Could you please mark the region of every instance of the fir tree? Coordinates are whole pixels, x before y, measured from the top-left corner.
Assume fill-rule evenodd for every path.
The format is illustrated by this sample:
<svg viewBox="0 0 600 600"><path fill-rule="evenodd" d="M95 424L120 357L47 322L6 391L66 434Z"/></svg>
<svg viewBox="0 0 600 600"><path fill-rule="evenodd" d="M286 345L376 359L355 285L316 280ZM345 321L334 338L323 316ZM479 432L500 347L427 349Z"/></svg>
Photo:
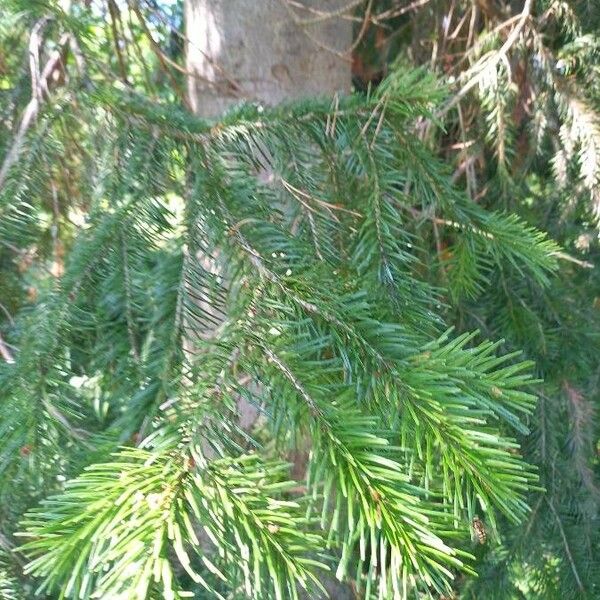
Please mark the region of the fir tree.
<svg viewBox="0 0 600 600"><path fill-rule="evenodd" d="M29 598L35 589L51 598L276 598L319 597L327 574L348 583L361 598L450 597L454 592L488 598L594 597L598 576L589 557L598 545L593 423L590 399L595 391L597 333L593 281L577 259L530 223L539 224L567 245L582 231L555 216L569 200L566 189L547 202L553 174L537 165L515 177L503 128L487 139L487 179L500 191L477 203L473 179L458 186L441 134L422 135L422 123L439 123L456 97L425 70L401 67L364 93L267 107L244 102L216 122L191 117L178 98L180 75L148 38L147 17L161 35L171 35L160 11L136 4L128 12L108 1L110 20L80 5L67 14L51 4L14 2L2 21L3 42L38 51L39 65L23 76L17 52L4 72L0 227L3 324L0 350L0 595ZM556 107L563 141L571 131L571 176L582 183L577 215L590 214L591 172L586 166L595 130L575 124L587 104L577 98ZM482 98L477 118L500 124L510 102L500 93ZM242 401L256 408L260 417L248 427L238 420ZM113 70L103 61L112 43L118 49ZM448 136L473 134L447 125ZM122 57L119 35L131 45ZM40 45L41 31L55 48Z"/></svg>

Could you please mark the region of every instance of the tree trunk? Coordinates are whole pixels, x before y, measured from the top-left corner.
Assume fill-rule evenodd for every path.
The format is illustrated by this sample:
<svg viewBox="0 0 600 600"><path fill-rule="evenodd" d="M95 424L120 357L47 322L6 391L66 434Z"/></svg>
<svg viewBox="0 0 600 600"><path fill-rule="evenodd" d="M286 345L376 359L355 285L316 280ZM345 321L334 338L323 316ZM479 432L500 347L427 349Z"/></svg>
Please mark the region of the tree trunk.
<svg viewBox="0 0 600 600"><path fill-rule="evenodd" d="M298 2L287 0L186 0L185 7L187 68L193 75L188 78L188 91L190 103L196 113L204 117L217 117L228 107L244 99L274 105L286 99L332 94L339 91L349 91L351 83L351 65L349 57L342 54L351 46L352 34L351 21L341 18L337 13L348 4L348 0L302 0L307 6L316 7L314 11L297 9Z"/></svg>
<svg viewBox="0 0 600 600"><path fill-rule="evenodd" d="M337 92L349 92L351 84L351 62L347 52L352 42L352 22L341 17L341 10L348 5L348 0L301 0L308 10L294 0L185 0L186 54L188 76L188 100L195 113L204 118L217 118L229 107L244 100L272 106L284 100L320 96L331 96ZM323 577L322 582L331 597L340 600L351 600L354 596L348 586L343 586L331 577ZM258 415L256 409L240 398L239 406L240 424L249 428ZM215 272L222 272L221 267L205 257L198 257L206 269Z"/></svg>

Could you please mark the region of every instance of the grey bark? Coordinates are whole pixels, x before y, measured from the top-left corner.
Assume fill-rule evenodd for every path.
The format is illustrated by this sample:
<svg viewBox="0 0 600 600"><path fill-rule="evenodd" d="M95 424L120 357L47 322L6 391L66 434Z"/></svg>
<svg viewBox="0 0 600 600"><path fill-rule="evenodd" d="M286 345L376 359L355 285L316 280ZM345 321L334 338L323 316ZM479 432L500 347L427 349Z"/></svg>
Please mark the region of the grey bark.
<svg viewBox="0 0 600 600"><path fill-rule="evenodd" d="M297 9L298 2L286 0L187 0L185 6L187 67L192 76L188 78L188 91L190 103L196 113L205 117L217 117L228 107L244 98L273 106L283 100L349 91L351 83L351 66L349 57L342 54L351 46L352 36L351 21L339 17L339 11L348 5L348 0L303 0L304 4L318 12Z"/></svg>

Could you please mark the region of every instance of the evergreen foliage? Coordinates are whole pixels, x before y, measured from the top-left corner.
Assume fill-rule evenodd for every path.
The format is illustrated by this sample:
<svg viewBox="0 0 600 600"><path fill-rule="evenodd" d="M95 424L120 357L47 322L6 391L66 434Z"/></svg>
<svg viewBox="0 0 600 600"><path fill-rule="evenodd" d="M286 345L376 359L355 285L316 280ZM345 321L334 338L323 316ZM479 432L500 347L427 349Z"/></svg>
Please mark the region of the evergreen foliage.
<svg viewBox="0 0 600 600"><path fill-rule="evenodd" d="M599 162L600 97L598 93L598 32L600 13L597 2L544 0L533 2L377 2L372 5L370 25L363 34L356 72L358 83L380 78L398 59L406 64L431 66L452 88L452 94L435 112L443 127L439 128L425 121L418 131L428 146L453 166L453 178L479 206L516 213L549 233L576 262L561 262L561 274L544 290L512 268L503 268L492 276L488 289L469 288L463 296L455 294L446 319L461 331L479 328L488 339L504 338L506 351L519 350L536 363L536 375L542 380L531 435L521 439L525 460L538 466L542 491L529 495L530 514L521 525L502 524L502 545L485 544L478 554L480 576L456 587L458 598L535 599L595 598L600 594L597 563L599 533L598 454L598 426L595 416L598 399L598 236L597 203ZM452 293L452 275L471 268L469 246L451 248L442 230L430 237L430 260L453 267L440 276Z"/></svg>
<svg viewBox="0 0 600 600"><path fill-rule="evenodd" d="M36 23L63 46L62 82L43 91L35 124L29 129L0 189L0 259L3 363L0 372L0 594L8 599L40 595L52 598L296 598L321 594L327 577L338 577L364 598L452 597L511 598L595 598L599 576L592 557L598 548L594 410L597 377L598 315L592 300L599 282L566 253L591 213L593 129L580 123L587 104L576 97L555 104L571 174L578 183L576 216L563 217L570 199L565 188L551 192L559 160L543 155L516 178L504 119L511 103L499 86L482 94L475 124L499 123L487 139L489 197L475 203L472 183L456 186L441 134L421 135L423 123L448 119L448 91L423 69L397 68L375 89L343 98L315 99L271 108L244 102L214 123L191 117L176 97L181 74L158 67L143 17L165 38L163 13L129 10L105 24L102 15L77 5L68 16L52 5L13 1L0 33L25 48ZM4 72L1 142L4 160L16 146L21 115L30 99L16 63ZM125 26L138 47L107 68L104 58ZM259 414L249 425L239 419L249 405ZM580 45L564 42L560 51L578 53Z"/></svg>

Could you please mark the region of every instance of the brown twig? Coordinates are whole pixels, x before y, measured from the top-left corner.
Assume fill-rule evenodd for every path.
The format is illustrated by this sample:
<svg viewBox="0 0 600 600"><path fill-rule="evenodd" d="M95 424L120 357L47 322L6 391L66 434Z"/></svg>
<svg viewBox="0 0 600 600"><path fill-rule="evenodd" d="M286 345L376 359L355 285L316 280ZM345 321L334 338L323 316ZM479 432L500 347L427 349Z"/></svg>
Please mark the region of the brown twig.
<svg viewBox="0 0 600 600"><path fill-rule="evenodd" d="M128 83L127 71L119 43L120 38L117 26L117 13L119 13L119 9L114 0L108 0L108 8L110 16L110 21L113 40L121 77L123 82Z"/></svg>
<svg viewBox="0 0 600 600"><path fill-rule="evenodd" d="M346 52L346 54L351 54L357 49L363 38L365 34L372 19L371 15L373 6L373 0L369 0L366 8L363 20L361 26L356 38L350 47Z"/></svg>
<svg viewBox="0 0 600 600"><path fill-rule="evenodd" d="M134 1L131 6L146 36L150 43L152 49L159 61L165 74L169 79L172 86L186 107L191 111L192 107L186 94L184 93L169 67L170 66L169 61L154 38L136 1Z"/></svg>
<svg viewBox="0 0 600 600"><path fill-rule="evenodd" d="M192 77L204 81L210 81L206 78L197 73L189 70L184 67L173 60L167 55L165 54L157 43L154 49L155 53L159 53L161 56L163 61L171 67L184 75L188 77ZM233 85L237 87L237 83Z"/></svg>

